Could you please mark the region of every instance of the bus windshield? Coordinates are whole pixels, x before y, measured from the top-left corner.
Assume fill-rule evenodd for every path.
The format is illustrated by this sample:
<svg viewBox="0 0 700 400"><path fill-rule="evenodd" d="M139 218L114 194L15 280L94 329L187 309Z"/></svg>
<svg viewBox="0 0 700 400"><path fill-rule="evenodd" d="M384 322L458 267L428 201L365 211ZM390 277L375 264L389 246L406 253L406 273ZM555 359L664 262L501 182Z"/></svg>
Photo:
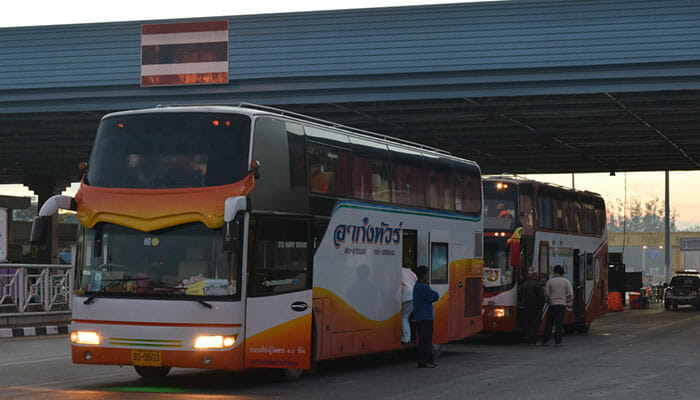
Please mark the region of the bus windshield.
<svg viewBox="0 0 700 400"><path fill-rule="evenodd" d="M239 298L240 288L240 268L237 255L223 252L223 235L221 229L208 229L204 224L195 223L151 232L143 232L111 224L103 224L93 229L81 229L76 270L76 286L82 294L102 293L109 296L144 297L220 297Z"/></svg>
<svg viewBox="0 0 700 400"><path fill-rule="evenodd" d="M489 292L502 291L512 288L514 283L514 267L509 265L509 255L506 246L506 239L501 239L487 238L484 243L484 291Z"/></svg>
<svg viewBox="0 0 700 400"><path fill-rule="evenodd" d="M87 176L87 183L93 186L112 188L158 189L215 186L233 183L244 178L248 170L250 130L250 119L243 115L219 113L164 112L118 115L103 119L97 133Z"/></svg>
<svg viewBox="0 0 700 400"><path fill-rule="evenodd" d="M515 184L507 184L500 182L484 181L484 230L498 230L511 231L515 228L517 207L516 208L517 196L517 188Z"/></svg>

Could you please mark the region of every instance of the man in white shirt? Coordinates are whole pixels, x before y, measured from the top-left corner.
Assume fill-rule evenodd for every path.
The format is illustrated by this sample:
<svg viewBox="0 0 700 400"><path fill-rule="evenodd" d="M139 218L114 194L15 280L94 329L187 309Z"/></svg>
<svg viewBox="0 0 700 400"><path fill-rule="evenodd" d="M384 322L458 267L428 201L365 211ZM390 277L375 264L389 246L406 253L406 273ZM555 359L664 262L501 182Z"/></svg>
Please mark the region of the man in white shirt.
<svg viewBox="0 0 700 400"><path fill-rule="evenodd" d="M553 324L555 328L555 346L561 346L562 340L563 321L566 311L567 304L571 304L573 297L573 289L571 284L568 279L563 276L565 272L561 265L554 266L554 276L546 282L544 291L546 300L548 304L548 314L543 339L542 346L547 346L552 332Z"/></svg>
<svg viewBox="0 0 700 400"><path fill-rule="evenodd" d="M413 310L413 297L412 295L414 286L417 281L417 278L414 272L410 268L404 267L402 269L402 334L401 343L407 344L411 342L411 333L409 317Z"/></svg>

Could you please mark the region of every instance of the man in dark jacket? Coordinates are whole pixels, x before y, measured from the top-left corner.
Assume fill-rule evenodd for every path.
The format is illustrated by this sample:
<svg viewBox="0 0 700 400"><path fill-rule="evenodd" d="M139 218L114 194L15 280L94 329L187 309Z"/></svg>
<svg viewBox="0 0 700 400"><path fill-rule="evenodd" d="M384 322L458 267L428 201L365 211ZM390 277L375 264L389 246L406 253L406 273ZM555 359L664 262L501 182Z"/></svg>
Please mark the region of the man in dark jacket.
<svg viewBox="0 0 700 400"><path fill-rule="evenodd" d="M542 311L545 301L544 290L542 284L536 279L538 275L534 272L530 272L526 280L523 284L521 289L524 318L523 317L525 339L526 343L532 346L536 345L537 341L537 331L541 323L542 315Z"/></svg>
<svg viewBox="0 0 700 400"><path fill-rule="evenodd" d="M418 368L434 368L438 365L433 361L432 348L433 324L433 303L439 299L439 294L428 286L428 268L425 266L419 266L416 270L418 281L414 284L413 293L414 318L416 322L418 331Z"/></svg>

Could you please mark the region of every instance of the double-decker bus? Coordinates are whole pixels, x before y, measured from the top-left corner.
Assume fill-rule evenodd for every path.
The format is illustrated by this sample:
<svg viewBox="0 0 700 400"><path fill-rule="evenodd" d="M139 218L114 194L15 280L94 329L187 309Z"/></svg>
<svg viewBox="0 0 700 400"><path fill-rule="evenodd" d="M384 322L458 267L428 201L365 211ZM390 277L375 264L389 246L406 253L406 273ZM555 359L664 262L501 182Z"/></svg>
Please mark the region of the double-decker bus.
<svg viewBox="0 0 700 400"><path fill-rule="evenodd" d="M573 307L568 307L564 322L568 328L586 333L592 321L607 312L607 252L606 217L604 201L598 194L564 188L560 186L515 178L484 178L484 297L483 301L484 331L510 332L519 330L521 323L518 310L520 284L526 279L528 272L535 272L543 283L549 278L555 265L562 265L574 289Z"/></svg>
<svg viewBox="0 0 700 400"><path fill-rule="evenodd" d="M464 338L482 330L483 223L481 173L477 164L428 147L266 107L242 104L235 106L170 106L108 114L101 120L87 170L75 198L55 196L42 207L33 240L41 242L43 222L59 208L76 208L80 226L76 258L71 339L73 363L133 365L142 377L165 376L171 367L222 369L278 368L291 380L316 361L402 348L401 339L401 268L428 265L431 285L442 295L435 305L434 344Z"/></svg>

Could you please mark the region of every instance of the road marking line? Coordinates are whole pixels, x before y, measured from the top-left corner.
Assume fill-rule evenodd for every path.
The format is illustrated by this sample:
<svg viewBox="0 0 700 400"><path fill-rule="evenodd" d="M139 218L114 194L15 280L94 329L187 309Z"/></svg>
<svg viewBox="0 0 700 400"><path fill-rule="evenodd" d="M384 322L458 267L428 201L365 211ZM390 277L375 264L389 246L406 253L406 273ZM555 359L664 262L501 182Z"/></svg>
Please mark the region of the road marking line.
<svg viewBox="0 0 700 400"><path fill-rule="evenodd" d="M29 364L40 363L44 362L49 361L68 360L71 359L71 356L66 356L62 357L57 357L35 360L30 360L7 363L4 363L0 364L0 367L4 367L20 365Z"/></svg>

